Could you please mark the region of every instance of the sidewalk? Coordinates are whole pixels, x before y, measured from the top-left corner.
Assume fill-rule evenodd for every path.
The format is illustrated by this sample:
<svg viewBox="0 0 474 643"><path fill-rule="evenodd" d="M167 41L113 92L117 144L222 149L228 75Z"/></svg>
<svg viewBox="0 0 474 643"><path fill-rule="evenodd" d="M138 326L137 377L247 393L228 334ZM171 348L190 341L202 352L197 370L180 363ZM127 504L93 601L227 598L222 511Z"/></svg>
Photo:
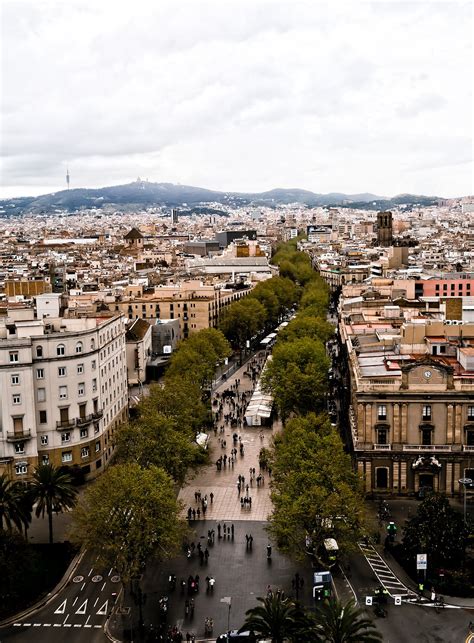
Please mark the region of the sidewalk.
<svg viewBox="0 0 474 643"><path fill-rule="evenodd" d="M210 497L211 491L214 495L213 504L209 501L206 516L206 520L235 520L266 521L272 509L271 503L268 472L259 470L258 456L261 448L270 446L274 434L281 430L281 422L276 420L271 427L233 427L223 419L216 424L225 426L224 433L211 434L209 444L211 464L201 469L187 485L181 489L178 497L184 504L183 516L186 516L189 507L197 509L199 505L195 498L195 491L201 491L201 498ZM213 399L216 393L220 394L240 380L237 392L252 391L254 387L252 380L243 375L249 364L247 362L217 387L214 392ZM234 445L232 436L236 432L244 447L244 456L237 452L237 460L233 465L228 463L218 472L215 462L222 455L230 456L231 449L235 446L239 447L240 440ZM249 482L249 494L252 498L252 509L241 509L240 495L245 496L245 490L239 495L237 487L238 474L245 476L245 485ZM264 477L264 484L258 488L254 480L250 487L249 468L256 468L257 476L260 472ZM227 403L224 407L224 415L230 411ZM194 526L199 521L192 521Z"/></svg>

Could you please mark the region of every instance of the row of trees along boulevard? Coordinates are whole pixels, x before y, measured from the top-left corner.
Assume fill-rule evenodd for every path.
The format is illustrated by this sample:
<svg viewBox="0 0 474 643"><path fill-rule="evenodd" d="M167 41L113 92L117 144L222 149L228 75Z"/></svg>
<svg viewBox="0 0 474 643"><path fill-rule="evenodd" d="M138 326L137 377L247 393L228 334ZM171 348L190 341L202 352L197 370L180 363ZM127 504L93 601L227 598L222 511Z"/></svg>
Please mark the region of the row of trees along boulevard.
<svg viewBox="0 0 474 643"><path fill-rule="evenodd" d="M163 382L151 385L149 395L140 401L131 420L117 430L114 462L104 474L85 491L73 514L73 539L97 554L100 565L114 567L120 575L123 586L130 582L130 590L138 605L142 625L142 605L144 598L137 580L146 563L171 558L179 552L187 527L180 515L183 508L177 498L177 490L184 483L189 472L207 461L207 452L195 442L196 435L212 418L208 396L208 388L217 365L231 354L230 345L219 330L205 328L182 341L172 356Z"/></svg>
<svg viewBox="0 0 474 643"><path fill-rule="evenodd" d="M279 269L280 276L267 280L245 299L250 322L253 308L258 312L258 321L246 332L242 320L243 301L230 306L222 321L221 328L233 345L241 346L268 318L273 325L296 304L297 314L280 333L263 376L262 387L271 394L283 422L283 431L275 437L271 449L264 454L273 468L271 491L273 510L269 520L268 531L280 550L296 560L303 560L309 555L323 569L327 563L322 554L324 539L335 538L343 555L351 552L364 528L364 507L361 481L354 471L350 457L346 454L338 430L332 426L326 413L329 361L324 344L334 336L334 326L327 321L329 298L327 286L313 269L308 255L297 250L297 240L279 245L272 261ZM354 605L330 601L311 615L293 601L279 597L258 598L260 605L248 611L243 629L252 628L256 633L270 637L277 643L281 641L380 641L380 637L371 624ZM266 309L266 303L271 297L260 298L259 289L265 287L266 294L274 290L284 284L287 298L280 300L280 308Z"/></svg>

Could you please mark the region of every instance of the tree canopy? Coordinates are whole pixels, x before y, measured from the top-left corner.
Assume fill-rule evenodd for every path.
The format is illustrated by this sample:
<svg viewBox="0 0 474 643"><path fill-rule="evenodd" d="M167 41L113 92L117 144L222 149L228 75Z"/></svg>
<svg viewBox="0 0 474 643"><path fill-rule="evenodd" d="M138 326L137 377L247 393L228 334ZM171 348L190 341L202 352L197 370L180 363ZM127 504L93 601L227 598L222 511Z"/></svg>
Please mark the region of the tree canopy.
<svg viewBox="0 0 474 643"><path fill-rule="evenodd" d="M429 494L419 506L416 515L407 521L403 529L403 535L402 544L406 557L415 562L417 553L427 553L430 568L445 567L457 568L462 564L468 531L464 523L463 516L452 508L446 496L438 494Z"/></svg>
<svg viewBox="0 0 474 643"><path fill-rule="evenodd" d="M244 348L246 342L263 330L267 317L267 313L265 308L260 301L254 298L247 297L235 302L222 314L220 322L220 328L229 341L236 347Z"/></svg>
<svg viewBox="0 0 474 643"><path fill-rule="evenodd" d="M330 361L326 354L324 345L321 341L305 337L300 337L289 341L278 341L272 353L272 360L268 363L262 378L262 383L264 390L270 391L283 418L287 418L291 413L302 414L323 409L325 402L325 396L327 389L327 375Z"/></svg>
<svg viewBox="0 0 474 643"><path fill-rule="evenodd" d="M73 539L96 552L103 564L112 566L119 571L124 583L139 574L146 561L150 558L166 559L177 553L184 527L179 518L180 505L176 499L173 482L163 469L154 466L144 469L134 463L113 465L86 490L73 514Z"/></svg>
<svg viewBox="0 0 474 643"><path fill-rule="evenodd" d="M294 418L288 422L282 435L275 440L272 461L272 493L273 511L270 518L269 530L281 551L302 560L307 552L307 537L312 540L311 553L318 557L317 547L328 537L336 538L340 549L350 549L362 528L363 522L363 502L360 481L352 466L350 456L344 453L342 442L337 432L330 425L325 415L310 414L305 417Z"/></svg>

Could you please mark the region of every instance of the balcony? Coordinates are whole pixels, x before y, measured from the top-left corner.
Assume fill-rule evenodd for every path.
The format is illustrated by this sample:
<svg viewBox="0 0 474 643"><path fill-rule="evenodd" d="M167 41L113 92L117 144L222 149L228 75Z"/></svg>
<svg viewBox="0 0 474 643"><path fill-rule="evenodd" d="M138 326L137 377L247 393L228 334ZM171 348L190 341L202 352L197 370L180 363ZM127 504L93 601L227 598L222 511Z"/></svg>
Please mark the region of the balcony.
<svg viewBox="0 0 474 643"><path fill-rule="evenodd" d="M451 452L453 449L453 445L425 445L403 444L403 451L411 451L415 452L419 451L446 452Z"/></svg>
<svg viewBox="0 0 474 643"><path fill-rule="evenodd" d="M87 415L82 417L78 417L76 420L76 425L80 427L84 426L91 423L95 418L93 413Z"/></svg>
<svg viewBox="0 0 474 643"><path fill-rule="evenodd" d="M379 451L390 451L392 446L391 444L379 444L375 443L374 445L373 443L373 449Z"/></svg>
<svg viewBox="0 0 474 643"><path fill-rule="evenodd" d="M10 442L23 441L31 438L31 430L22 430L24 431L7 432L6 437L8 442Z"/></svg>
<svg viewBox="0 0 474 643"><path fill-rule="evenodd" d="M99 410L98 410L93 413L92 414L92 419L95 420L102 418L104 413L102 409L101 409Z"/></svg>
<svg viewBox="0 0 474 643"><path fill-rule="evenodd" d="M69 429L73 429L76 425L76 420L77 419L73 418L72 419L62 420L56 422L56 429L60 431Z"/></svg>
<svg viewBox="0 0 474 643"><path fill-rule="evenodd" d="M463 451L470 452L474 452L474 445L463 445Z"/></svg>

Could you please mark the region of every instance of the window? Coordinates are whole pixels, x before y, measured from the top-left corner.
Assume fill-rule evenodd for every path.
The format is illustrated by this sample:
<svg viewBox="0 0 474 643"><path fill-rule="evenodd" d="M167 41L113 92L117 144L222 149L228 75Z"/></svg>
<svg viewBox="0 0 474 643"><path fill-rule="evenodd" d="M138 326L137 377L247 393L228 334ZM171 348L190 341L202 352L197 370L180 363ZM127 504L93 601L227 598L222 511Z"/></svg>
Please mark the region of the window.
<svg viewBox="0 0 474 643"><path fill-rule="evenodd" d="M67 386L60 386L59 389L59 399L67 399L68 395L67 390Z"/></svg>
<svg viewBox="0 0 474 643"><path fill-rule="evenodd" d="M82 342L77 342L75 349L76 354L79 354L83 352L83 346Z"/></svg>
<svg viewBox="0 0 474 643"><path fill-rule="evenodd" d="M89 457L90 453L90 450L88 446L86 447L81 448L81 458L85 458Z"/></svg>
<svg viewBox="0 0 474 643"><path fill-rule="evenodd" d="M24 447L25 443L23 442L19 442L15 443L15 453L18 454L23 454L25 453L25 449Z"/></svg>
<svg viewBox="0 0 474 643"><path fill-rule="evenodd" d="M43 347L41 346L37 346L36 349L36 357L40 358L43 357Z"/></svg>
<svg viewBox="0 0 474 643"><path fill-rule="evenodd" d="M95 392L97 391L97 379L95 378L93 378L92 383L92 391Z"/></svg>
<svg viewBox="0 0 474 643"><path fill-rule="evenodd" d="M94 434L96 435L100 432L100 428L98 424L95 424L94 427Z"/></svg>
<svg viewBox="0 0 474 643"><path fill-rule="evenodd" d="M16 351L11 351L13 352L9 352L9 362L12 363L18 363L19 361L19 353Z"/></svg>
<svg viewBox="0 0 474 643"><path fill-rule="evenodd" d="M50 455L46 454L42 456L42 464L44 465L48 465L50 462L49 456Z"/></svg>
<svg viewBox="0 0 474 643"><path fill-rule="evenodd" d="M36 378L39 379L44 379L44 369L42 368L38 368L36 371Z"/></svg>
<svg viewBox="0 0 474 643"><path fill-rule="evenodd" d="M80 438L83 439L88 437L88 428L84 428L80 429Z"/></svg>
<svg viewBox="0 0 474 643"><path fill-rule="evenodd" d="M49 442L49 437L46 435L41 435L41 445L43 446L47 446Z"/></svg>
<svg viewBox="0 0 474 643"><path fill-rule="evenodd" d="M62 452L62 462L64 463L73 461L72 460L72 452L70 451L65 451L67 452Z"/></svg>
<svg viewBox="0 0 474 643"><path fill-rule="evenodd" d="M78 396L84 396L85 394L85 383L83 382L78 384Z"/></svg>
<svg viewBox="0 0 474 643"><path fill-rule="evenodd" d="M386 420L387 418L387 409L386 405L378 405L377 410L377 416L378 420Z"/></svg>
<svg viewBox="0 0 474 643"><path fill-rule="evenodd" d="M67 370L65 366L60 366L62 367L58 367L58 377L65 377L67 374Z"/></svg>
<svg viewBox="0 0 474 643"><path fill-rule="evenodd" d="M469 405L467 411L467 419L470 421L474 421L474 406Z"/></svg>
<svg viewBox="0 0 474 643"><path fill-rule="evenodd" d="M12 396L13 404L13 405L17 405L21 404L21 395L19 394L15 394Z"/></svg>
<svg viewBox="0 0 474 643"><path fill-rule="evenodd" d="M384 489L388 488L388 477L389 471L387 467L379 467L377 468L376 469L376 487L380 489Z"/></svg>
<svg viewBox="0 0 474 643"><path fill-rule="evenodd" d="M56 352L57 356L64 356L65 354L65 347L63 344L59 344L56 348Z"/></svg>
<svg viewBox="0 0 474 643"><path fill-rule="evenodd" d="M11 384L12 386L19 385L20 383L20 378L19 374L12 374L10 380L11 378Z"/></svg>
<svg viewBox="0 0 474 643"><path fill-rule="evenodd" d="M470 429L466 431L466 445L473 446L474 446L474 430L472 429Z"/></svg>
<svg viewBox="0 0 474 643"><path fill-rule="evenodd" d="M97 441L95 444L95 451L96 453L100 451L101 447L100 441Z"/></svg>
<svg viewBox="0 0 474 643"><path fill-rule="evenodd" d="M77 367L77 374L83 374L84 372L84 364L78 364Z"/></svg>
<svg viewBox="0 0 474 643"><path fill-rule="evenodd" d="M387 430L385 429L378 429L377 432L377 443L383 445L387 444Z"/></svg>
<svg viewBox="0 0 474 643"><path fill-rule="evenodd" d="M432 430L430 429L422 429L421 434L421 441L422 445L431 445L432 443Z"/></svg>
<svg viewBox="0 0 474 643"><path fill-rule="evenodd" d="M40 402L45 402L46 400L46 389L44 388L39 388L37 391L37 401Z"/></svg>
<svg viewBox="0 0 474 643"><path fill-rule="evenodd" d="M27 473L27 465L22 463L15 465L15 469L16 475L23 475Z"/></svg>
<svg viewBox="0 0 474 643"><path fill-rule="evenodd" d="M95 340L96 339L92 338L90 343L91 349L91 350L95 350Z"/></svg>
<svg viewBox="0 0 474 643"><path fill-rule="evenodd" d="M92 370L96 370L96 360L94 360L91 362L91 366Z"/></svg>
<svg viewBox="0 0 474 643"><path fill-rule="evenodd" d="M67 431L61 434L61 439L62 443L67 443L71 441L71 433Z"/></svg>
<svg viewBox="0 0 474 643"><path fill-rule="evenodd" d="M431 421L431 405L423 405L422 412L422 417L423 421Z"/></svg>
<svg viewBox="0 0 474 643"><path fill-rule="evenodd" d="M42 424L46 424L47 422L47 414L46 410L40 410L39 413L39 422Z"/></svg>

